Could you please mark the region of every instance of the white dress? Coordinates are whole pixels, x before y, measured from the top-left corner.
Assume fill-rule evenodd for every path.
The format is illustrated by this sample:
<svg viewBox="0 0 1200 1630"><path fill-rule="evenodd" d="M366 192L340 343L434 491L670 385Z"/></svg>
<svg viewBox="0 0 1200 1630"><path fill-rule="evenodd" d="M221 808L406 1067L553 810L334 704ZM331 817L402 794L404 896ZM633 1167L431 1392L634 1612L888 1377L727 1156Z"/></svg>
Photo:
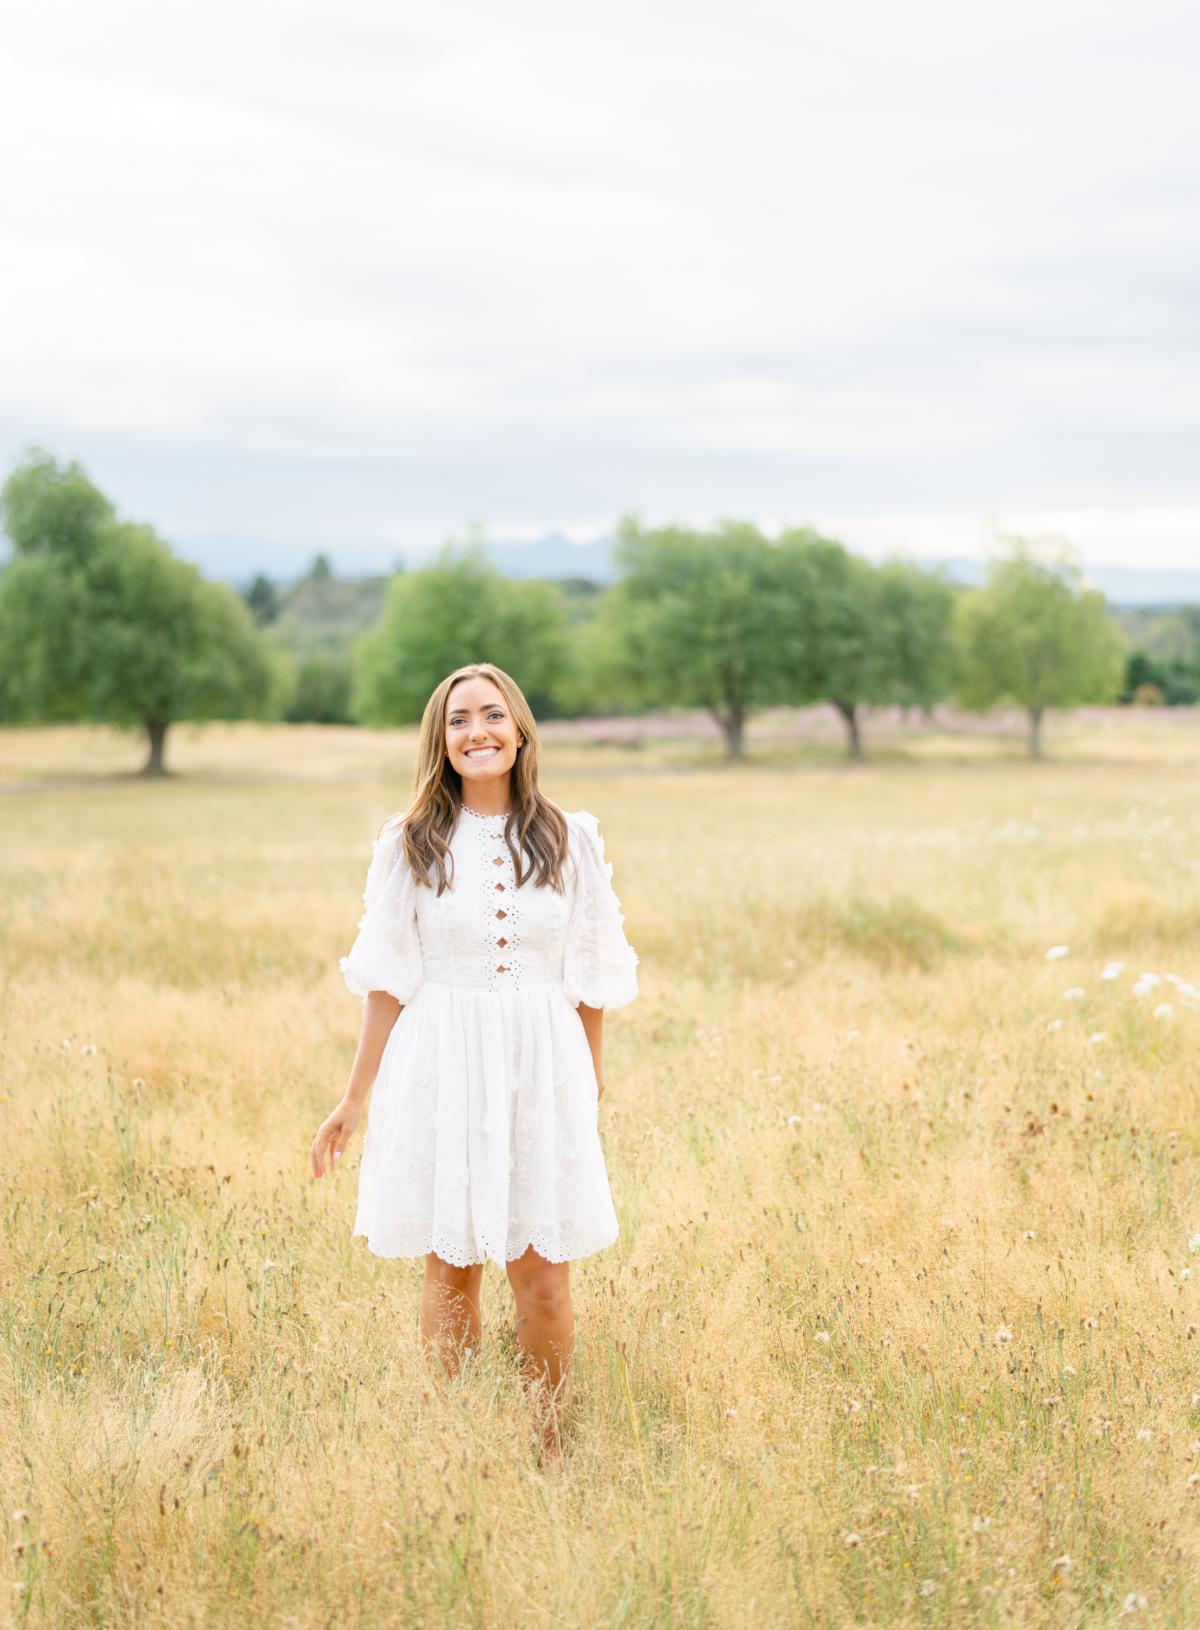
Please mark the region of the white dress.
<svg viewBox="0 0 1200 1630"><path fill-rule="evenodd" d="M417 884L405 860L398 821L386 827L374 843L356 941L339 964L351 993L387 990L404 1005L385 1046L373 1091L362 1153L354 1236L365 1234L369 1251L386 1258L436 1254L458 1267L491 1259L502 1266L532 1247L547 1260L564 1263L611 1246L619 1234L599 1132L597 1082L591 1051L575 1004L618 1009L637 996L636 954L628 942L596 818L584 810L570 814L563 894L528 877L519 889L504 836L505 816L481 816L463 807L450 840L455 870L440 899L434 887Z"/></svg>

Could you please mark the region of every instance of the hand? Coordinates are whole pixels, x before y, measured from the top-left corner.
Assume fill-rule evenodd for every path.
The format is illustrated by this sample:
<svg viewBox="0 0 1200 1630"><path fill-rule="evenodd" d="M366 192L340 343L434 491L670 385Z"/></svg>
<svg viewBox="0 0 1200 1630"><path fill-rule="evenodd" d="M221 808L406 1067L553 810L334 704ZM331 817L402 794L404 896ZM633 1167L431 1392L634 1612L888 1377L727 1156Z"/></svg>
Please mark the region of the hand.
<svg viewBox="0 0 1200 1630"><path fill-rule="evenodd" d="M319 1178L325 1174L325 1151L331 1152L328 1171L332 1174L361 1118L361 1106L343 1100L321 1125L311 1145L310 1160L314 1177Z"/></svg>

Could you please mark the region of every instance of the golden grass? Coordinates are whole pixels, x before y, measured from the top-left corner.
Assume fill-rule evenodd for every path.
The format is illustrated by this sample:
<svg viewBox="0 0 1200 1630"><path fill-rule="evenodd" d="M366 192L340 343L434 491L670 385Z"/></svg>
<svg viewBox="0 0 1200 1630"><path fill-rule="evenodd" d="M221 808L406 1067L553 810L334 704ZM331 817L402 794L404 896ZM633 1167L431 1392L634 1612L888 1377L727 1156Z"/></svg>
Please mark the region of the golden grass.
<svg viewBox="0 0 1200 1630"><path fill-rule="evenodd" d="M656 769L656 750L550 745L543 772L551 796L599 815L642 973L642 999L608 1021L601 1127L623 1233L617 1246L575 1265L577 1424L562 1484L540 1475L514 1366L509 1290L494 1266L485 1271L485 1349L444 1396L430 1384L415 1326L421 1263L377 1261L350 1234L356 1165L317 1185L306 1174L308 1141L345 1083L360 1011L335 967L354 932L370 836L407 794L407 736L227 726L171 743L179 780L25 792L0 799L4 1270L0 1466L6 1544L3 1624L628 1626L1093 1625L1123 1614L1184 1627L1200 1613L1200 1254L1200 1135L1195 1098L1200 1012L1176 986L1133 995L1141 971L1200 979L1200 742L1150 721L1109 755L1105 725L1069 738L1077 761L904 765ZM105 733L50 731L0 737L4 774L40 778L134 768L141 747Z"/></svg>

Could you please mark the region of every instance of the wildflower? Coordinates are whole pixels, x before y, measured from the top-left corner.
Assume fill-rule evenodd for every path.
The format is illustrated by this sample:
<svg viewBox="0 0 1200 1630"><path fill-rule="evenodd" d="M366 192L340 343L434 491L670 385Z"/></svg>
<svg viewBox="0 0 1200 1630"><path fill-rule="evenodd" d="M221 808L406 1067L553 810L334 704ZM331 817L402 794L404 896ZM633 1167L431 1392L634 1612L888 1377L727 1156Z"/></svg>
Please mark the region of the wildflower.
<svg viewBox="0 0 1200 1630"><path fill-rule="evenodd" d="M60 1044L60 1049L63 1053L70 1052L72 1044L70 1040L65 1037Z"/></svg>
<svg viewBox="0 0 1200 1630"><path fill-rule="evenodd" d="M822 1113L827 1107L825 1103L820 1101L813 1101L812 1108L815 1113Z"/></svg>
<svg viewBox="0 0 1200 1630"><path fill-rule="evenodd" d="M800 1124L803 1118L798 1114L794 1114L787 1116L787 1125L792 1126Z"/></svg>
<svg viewBox="0 0 1200 1630"><path fill-rule="evenodd" d="M727 1407L724 1412L725 1418L730 1419L735 1417L737 1411L732 1407Z"/></svg>
<svg viewBox="0 0 1200 1630"><path fill-rule="evenodd" d="M1159 976L1150 972L1143 972L1132 988L1134 995L1139 997L1149 995L1161 982Z"/></svg>
<svg viewBox="0 0 1200 1630"><path fill-rule="evenodd" d="M1192 1236L1188 1242L1188 1250L1193 1253L1200 1251L1200 1233Z"/></svg>
<svg viewBox="0 0 1200 1630"><path fill-rule="evenodd" d="M1190 1277L1191 1269L1185 1267L1180 1270L1179 1278L1180 1276L1181 1281L1187 1281Z"/></svg>
<svg viewBox="0 0 1200 1630"><path fill-rule="evenodd" d="M1101 978L1107 981L1116 980L1125 969L1125 964L1120 961L1112 961L1107 964L1102 971Z"/></svg>
<svg viewBox="0 0 1200 1630"><path fill-rule="evenodd" d="M266 1259L263 1264L263 1269L264 1273L272 1270L279 1265L272 1259Z"/></svg>
<svg viewBox="0 0 1200 1630"><path fill-rule="evenodd" d="M1036 1230L1028 1229L1023 1232L1023 1238L1028 1241L1036 1240Z"/></svg>
<svg viewBox="0 0 1200 1630"><path fill-rule="evenodd" d="M1194 1489L1200 1482L1200 1473L1191 1473L1186 1481L1186 1485L1189 1489Z"/></svg>
<svg viewBox="0 0 1200 1630"><path fill-rule="evenodd" d="M848 1041L853 1041L859 1039L861 1034L860 1030L856 1028L851 1028L846 1033L845 1039Z"/></svg>
<svg viewBox="0 0 1200 1630"><path fill-rule="evenodd" d="M1144 1610L1148 1607L1148 1601L1145 1595L1136 1591L1131 1591L1126 1595L1123 1605L1123 1613L1127 1614Z"/></svg>
<svg viewBox="0 0 1200 1630"><path fill-rule="evenodd" d="M1181 994L1196 999L1200 999L1200 989L1173 974L1169 973L1164 976Z"/></svg>
<svg viewBox="0 0 1200 1630"><path fill-rule="evenodd" d="M972 1522L972 1530L976 1533L984 1533L988 1531L990 1527L991 1521L990 1517L984 1516L976 1516Z"/></svg>
<svg viewBox="0 0 1200 1630"><path fill-rule="evenodd" d="M81 1048L81 1056L94 1056L97 1052L97 1046L93 1043L86 1043Z"/></svg>
<svg viewBox="0 0 1200 1630"><path fill-rule="evenodd" d="M827 1344L831 1342L831 1337L828 1331L822 1330L818 1330L814 1336L814 1340Z"/></svg>
<svg viewBox="0 0 1200 1630"><path fill-rule="evenodd" d="M1154 1018L1160 1020L1166 1020L1172 1017L1174 1010L1172 1003L1161 1003L1154 1009Z"/></svg>
<svg viewBox="0 0 1200 1630"><path fill-rule="evenodd" d="M1061 1018L1056 1018L1048 1022L1047 1029L1050 1033L1060 1031L1063 1027L1063 1022Z"/></svg>
<svg viewBox="0 0 1200 1630"><path fill-rule="evenodd" d="M994 1335L994 1339L997 1344L1006 1344L1012 1341L1013 1337L1013 1332L1009 1326L1002 1324L997 1327Z"/></svg>
<svg viewBox="0 0 1200 1630"><path fill-rule="evenodd" d="M1065 990L1063 994L1063 999L1068 1001L1079 1000L1085 997L1087 991L1082 987L1074 986Z"/></svg>
<svg viewBox="0 0 1200 1630"><path fill-rule="evenodd" d="M843 1543L847 1548L855 1548L861 1545L861 1538L859 1534L853 1531L844 1533L842 1537Z"/></svg>
<svg viewBox="0 0 1200 1630"><path fill-rule="evenodd" d="M132 1080L131 1085L134 1090L142 1090L145 1085L144 1079L140 1077L136 1077Z"/></svg>
<svg viewBox="0 0 1200 1630"><path fill-rule="evenodd" d="M1104 1043L1107 1039L1107 1033L1103 1031L1095 1031L1089 1037L1089 1042L1094 1045Z"/></svg>
<svg viewBox="0 0 1200 1630"><path fill-rule="evenodd" d="M1045 961L1052 962L1058 960L1066 956L1070 948L1066 945L1057 945L1049 949L1045 954Z"/></svg>
<svg viewBox="0 0 1200 1630"><path fill-rule="evenodd" d="M936 1587L935 1582L929 1578L925 1578L920 1582L919 1589L920 1596L924 1598L929 1598L935 1593Z"/></svg>
<svg viewBox="0 0 1200 1630"><path fill-rule="evenodd" d="M1064 1575L1072 1569L1073 1565L1072 1559L1067 1555L1064 1554L1053 1561L1051 1566L1055 1574Z"/></svg>

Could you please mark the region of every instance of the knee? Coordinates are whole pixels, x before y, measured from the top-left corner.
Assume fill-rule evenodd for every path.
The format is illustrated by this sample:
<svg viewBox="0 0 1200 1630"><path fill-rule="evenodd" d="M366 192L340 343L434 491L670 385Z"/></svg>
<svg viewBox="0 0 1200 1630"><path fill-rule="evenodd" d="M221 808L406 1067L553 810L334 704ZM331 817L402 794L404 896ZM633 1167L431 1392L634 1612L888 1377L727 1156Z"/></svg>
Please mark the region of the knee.
<svg viewBox="0 0 1200 1630"><path fill-rule="evenodd" d="M514 1288L522 1313L531 1313L542 1319L552 1319L565 1312L570 1304L569 1282L566 1275L559 1271L535 1270L523 1276Z"/></svg>

